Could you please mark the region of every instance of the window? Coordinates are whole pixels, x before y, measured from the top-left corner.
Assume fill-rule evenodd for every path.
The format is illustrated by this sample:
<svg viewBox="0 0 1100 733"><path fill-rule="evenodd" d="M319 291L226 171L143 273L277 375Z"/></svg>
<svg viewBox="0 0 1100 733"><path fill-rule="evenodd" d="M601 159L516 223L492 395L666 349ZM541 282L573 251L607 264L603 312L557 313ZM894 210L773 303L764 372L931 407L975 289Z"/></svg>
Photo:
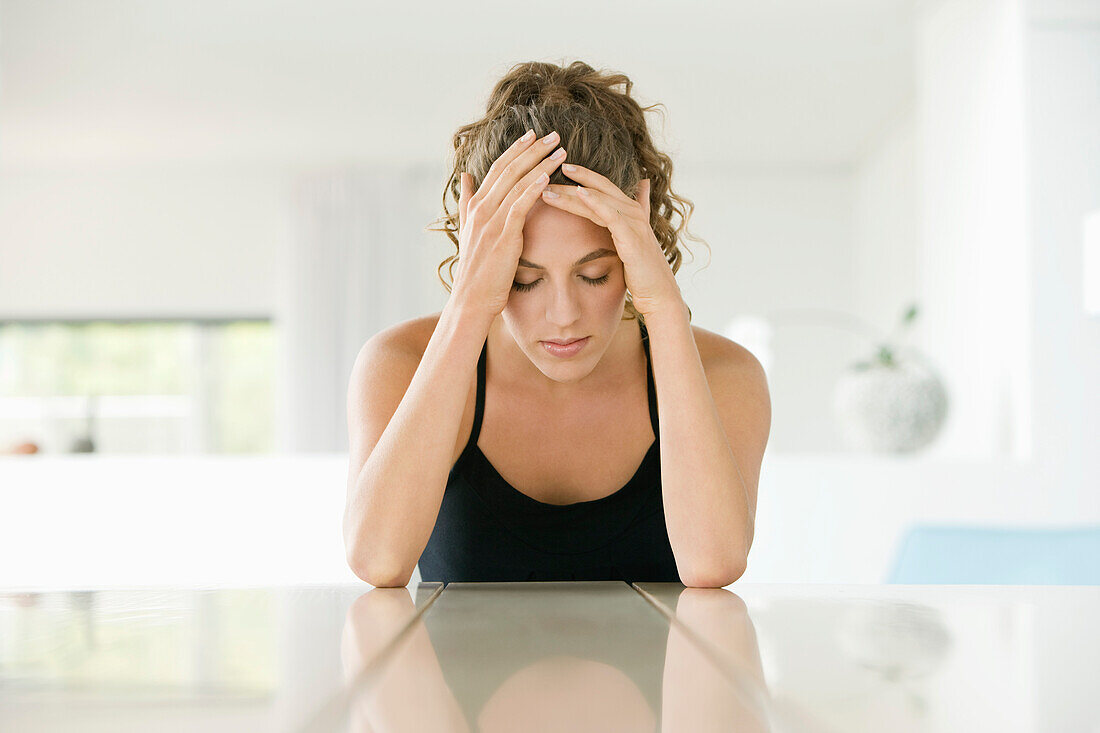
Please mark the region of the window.
<svg viewBox="0 0 1100 733"><path fill-rule="evenodd" d="M179 321L94 321L0 321L0 452L10 452L21 444L31 443L42 453L242 453L271 452L274 447L274 334L269 320Z"/></svg>
<svg viewBox="0 0 1100 733"><path fill-rule="evenodd" d="M18 701L23 691L35 703L60 690L66 695L74 690L108 692L120 699L139 699L143 702L269 702L279 687L280 624L279 597L266 589L221 589L216 592L161 589L0 594L0 678Z"/></svg>

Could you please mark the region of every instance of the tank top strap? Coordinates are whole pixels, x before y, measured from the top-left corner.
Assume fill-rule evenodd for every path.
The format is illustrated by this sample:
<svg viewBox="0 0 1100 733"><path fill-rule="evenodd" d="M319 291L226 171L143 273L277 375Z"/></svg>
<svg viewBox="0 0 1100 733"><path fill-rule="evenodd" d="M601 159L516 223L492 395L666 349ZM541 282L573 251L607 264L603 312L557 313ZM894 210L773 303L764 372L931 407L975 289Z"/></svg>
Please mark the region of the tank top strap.
<svg viewBox="0 0 1100 733"><path fill-rule="evenodd" d="M643 321L639 317L639 325L641 333L642 342L645 353L647 364L647 387L648 403L651 425L655 437L659 439L658 407L656 389L652 369L650 349L650 344L648 336L648 332Z"/></svg>

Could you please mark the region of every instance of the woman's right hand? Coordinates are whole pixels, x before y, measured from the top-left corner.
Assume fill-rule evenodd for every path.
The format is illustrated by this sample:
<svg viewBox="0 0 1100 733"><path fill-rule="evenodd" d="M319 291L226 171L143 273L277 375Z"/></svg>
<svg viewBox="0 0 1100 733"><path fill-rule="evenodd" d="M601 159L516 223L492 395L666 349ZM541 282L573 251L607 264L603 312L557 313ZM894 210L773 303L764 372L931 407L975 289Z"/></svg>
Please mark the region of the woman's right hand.
<svg viewBox="0 0 1100 733"><path fill-rule="evenodd" d="M523 247L523 230L527 215L548 182L549 177L565 158L565 149L554 149L560 137L556 131L539 140L518 138L491 166L478 190L473 192L473 177L462 171L459 207L459 255L452 295L459 303L480 310L494 318L502 312L509 298ZM547 156L552 151L560 156L556 159Z"/></svg>

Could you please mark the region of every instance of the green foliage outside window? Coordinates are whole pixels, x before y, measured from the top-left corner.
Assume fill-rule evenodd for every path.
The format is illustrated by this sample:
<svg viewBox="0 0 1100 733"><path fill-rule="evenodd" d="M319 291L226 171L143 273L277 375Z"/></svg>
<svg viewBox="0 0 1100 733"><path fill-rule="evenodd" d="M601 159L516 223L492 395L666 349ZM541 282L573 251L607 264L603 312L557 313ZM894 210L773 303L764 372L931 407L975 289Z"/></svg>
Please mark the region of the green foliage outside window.
<svg viewBox="0 0 1100 733"><path fill-rule="evenodd" d="M271 452L274 447L274 388L275 356L273 327L269 321L239 321L213 322L175 321L137 322L113 321L67 322L0 322L0 398L129 395L150 395L196 397L195 403L205 405L206 414L201 417L208 450L215 453Z"/></svg>

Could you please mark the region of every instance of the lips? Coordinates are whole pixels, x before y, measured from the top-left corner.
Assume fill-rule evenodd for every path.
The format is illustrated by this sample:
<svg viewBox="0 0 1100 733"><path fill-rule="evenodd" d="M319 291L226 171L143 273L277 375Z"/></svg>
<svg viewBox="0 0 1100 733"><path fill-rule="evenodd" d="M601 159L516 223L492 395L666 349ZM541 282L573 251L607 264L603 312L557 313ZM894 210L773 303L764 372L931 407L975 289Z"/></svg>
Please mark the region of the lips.
<svg viewBox="0 0 1100 733"><path fill-rule="evenodd" d="M564 344L560 344L554 341L542 341L541 343L544 349L549 353L554 356L562 358L569 358L574 356L584 349L590 337L584 337Z"/></svg>
<svg viewBox="0 0 1100 733"><path fill-rule="evenodd" d="M562 340L544 340L545 343L555 344L564 346L577 341L581 340L585 337L579 337L574 339Z"/></svg>

